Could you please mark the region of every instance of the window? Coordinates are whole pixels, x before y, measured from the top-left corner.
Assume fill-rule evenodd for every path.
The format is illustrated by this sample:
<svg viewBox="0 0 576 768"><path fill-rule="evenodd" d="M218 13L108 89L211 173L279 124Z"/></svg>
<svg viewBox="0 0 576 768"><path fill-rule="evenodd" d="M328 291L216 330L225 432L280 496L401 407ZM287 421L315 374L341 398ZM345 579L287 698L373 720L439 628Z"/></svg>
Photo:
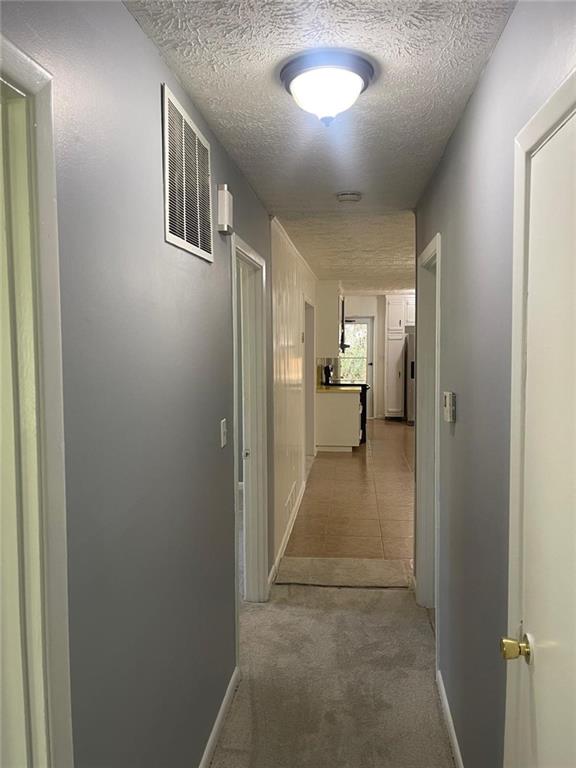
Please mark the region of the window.
<svg viewBox="0 0 576 768"><path fill-rule="evenodd" d="M344 342L349 346L344 352L340 352L340 380L345 382L362 383L367 383L368 367L368 323L362 322L354 322L346 321L345 325Z"/></svg>

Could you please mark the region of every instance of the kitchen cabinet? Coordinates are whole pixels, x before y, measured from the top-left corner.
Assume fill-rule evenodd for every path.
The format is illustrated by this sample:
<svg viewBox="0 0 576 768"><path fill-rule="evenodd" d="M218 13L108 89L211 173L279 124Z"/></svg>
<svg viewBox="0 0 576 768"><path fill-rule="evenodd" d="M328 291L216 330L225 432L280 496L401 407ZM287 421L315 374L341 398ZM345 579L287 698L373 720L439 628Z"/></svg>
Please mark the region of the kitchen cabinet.
<svg viewBox="0 0 576 768"><path fill-rule="evenodd" d="M405 326L411 325L415 325L416 319L416 306L415 297L411 297L405 301Z"/></svg>
<svg viewBox="0 0 576 768"><path fill-rule="evenodd" d="M403 297L393 297L387 297L387 330L389 335L391 336L395 334L403 334L405 322L405 302Z"/></svg>
<svg viewBox="0 0 576 768"><path fill-rule="evenodd" d="M406 326L415 326L415 294L394 294L386 296L385 353L385 416L391 418L403 418L405 414L405 372Z"/></svg>
<svg viewBox="0 0 576 768"><path fill-rule="evenodd" d="M360 400L361 388L349 387L340 388L333 386L318 388L316 396L316 438L318 451L349 451L360 444L361 434L361 405Z"/></svg>

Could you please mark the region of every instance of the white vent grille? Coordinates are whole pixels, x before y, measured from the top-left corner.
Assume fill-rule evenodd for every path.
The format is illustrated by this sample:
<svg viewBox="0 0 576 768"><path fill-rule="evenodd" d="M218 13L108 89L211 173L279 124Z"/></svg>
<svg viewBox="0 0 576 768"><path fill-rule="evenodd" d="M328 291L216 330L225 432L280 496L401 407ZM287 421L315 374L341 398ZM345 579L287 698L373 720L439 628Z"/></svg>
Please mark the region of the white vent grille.
<svg viewBox="0 0 576 768"><path fill-rule="evenodd" d="M165 205L165 235L166 241L212 262L213 258L210 160L210 146L166 85L164 85L163 115L164 173Z"/></svg>

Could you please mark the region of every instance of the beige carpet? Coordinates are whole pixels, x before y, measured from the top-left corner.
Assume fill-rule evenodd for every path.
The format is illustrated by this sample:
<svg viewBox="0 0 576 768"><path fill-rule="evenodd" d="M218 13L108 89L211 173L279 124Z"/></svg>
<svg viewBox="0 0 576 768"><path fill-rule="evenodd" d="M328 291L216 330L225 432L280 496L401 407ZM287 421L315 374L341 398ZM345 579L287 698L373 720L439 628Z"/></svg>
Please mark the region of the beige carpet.
<svg viewBox="0 0 576 768"><path fill-rule="evenodd" d="M269 604L244 604L240 616L240 661L242 677L228 713L212 763L212 768L454 768L434 680L434 638L426 610L416 606L412 592L405 589L344 589L297 586L274 586Z"/></svg>
<svg viewBox="0 0 576 768"><path fill-rule="evenodd" d="M281 561L276 579L276 584L294 584L320 586L349 587L410 587L410 571L407 561L399 560L387 560L375 558L323 558L301 557L284 557Z"/></svg>

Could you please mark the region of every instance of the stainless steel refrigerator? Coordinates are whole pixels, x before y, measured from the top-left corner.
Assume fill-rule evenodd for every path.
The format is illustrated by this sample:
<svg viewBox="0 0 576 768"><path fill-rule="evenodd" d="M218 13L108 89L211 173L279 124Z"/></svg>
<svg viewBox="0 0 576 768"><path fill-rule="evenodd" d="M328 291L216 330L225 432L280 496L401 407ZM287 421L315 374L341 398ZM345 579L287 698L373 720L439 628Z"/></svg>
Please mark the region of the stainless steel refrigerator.
<svg viewBox="0 0 576 768"><path fill-rule="evenodd" d="M415 418L415 375L416 369L415 362L416 348L415 325L405 325L406 337L406 373L405 377L406 385L406 419L409 424L414 424Z"/></svg>

